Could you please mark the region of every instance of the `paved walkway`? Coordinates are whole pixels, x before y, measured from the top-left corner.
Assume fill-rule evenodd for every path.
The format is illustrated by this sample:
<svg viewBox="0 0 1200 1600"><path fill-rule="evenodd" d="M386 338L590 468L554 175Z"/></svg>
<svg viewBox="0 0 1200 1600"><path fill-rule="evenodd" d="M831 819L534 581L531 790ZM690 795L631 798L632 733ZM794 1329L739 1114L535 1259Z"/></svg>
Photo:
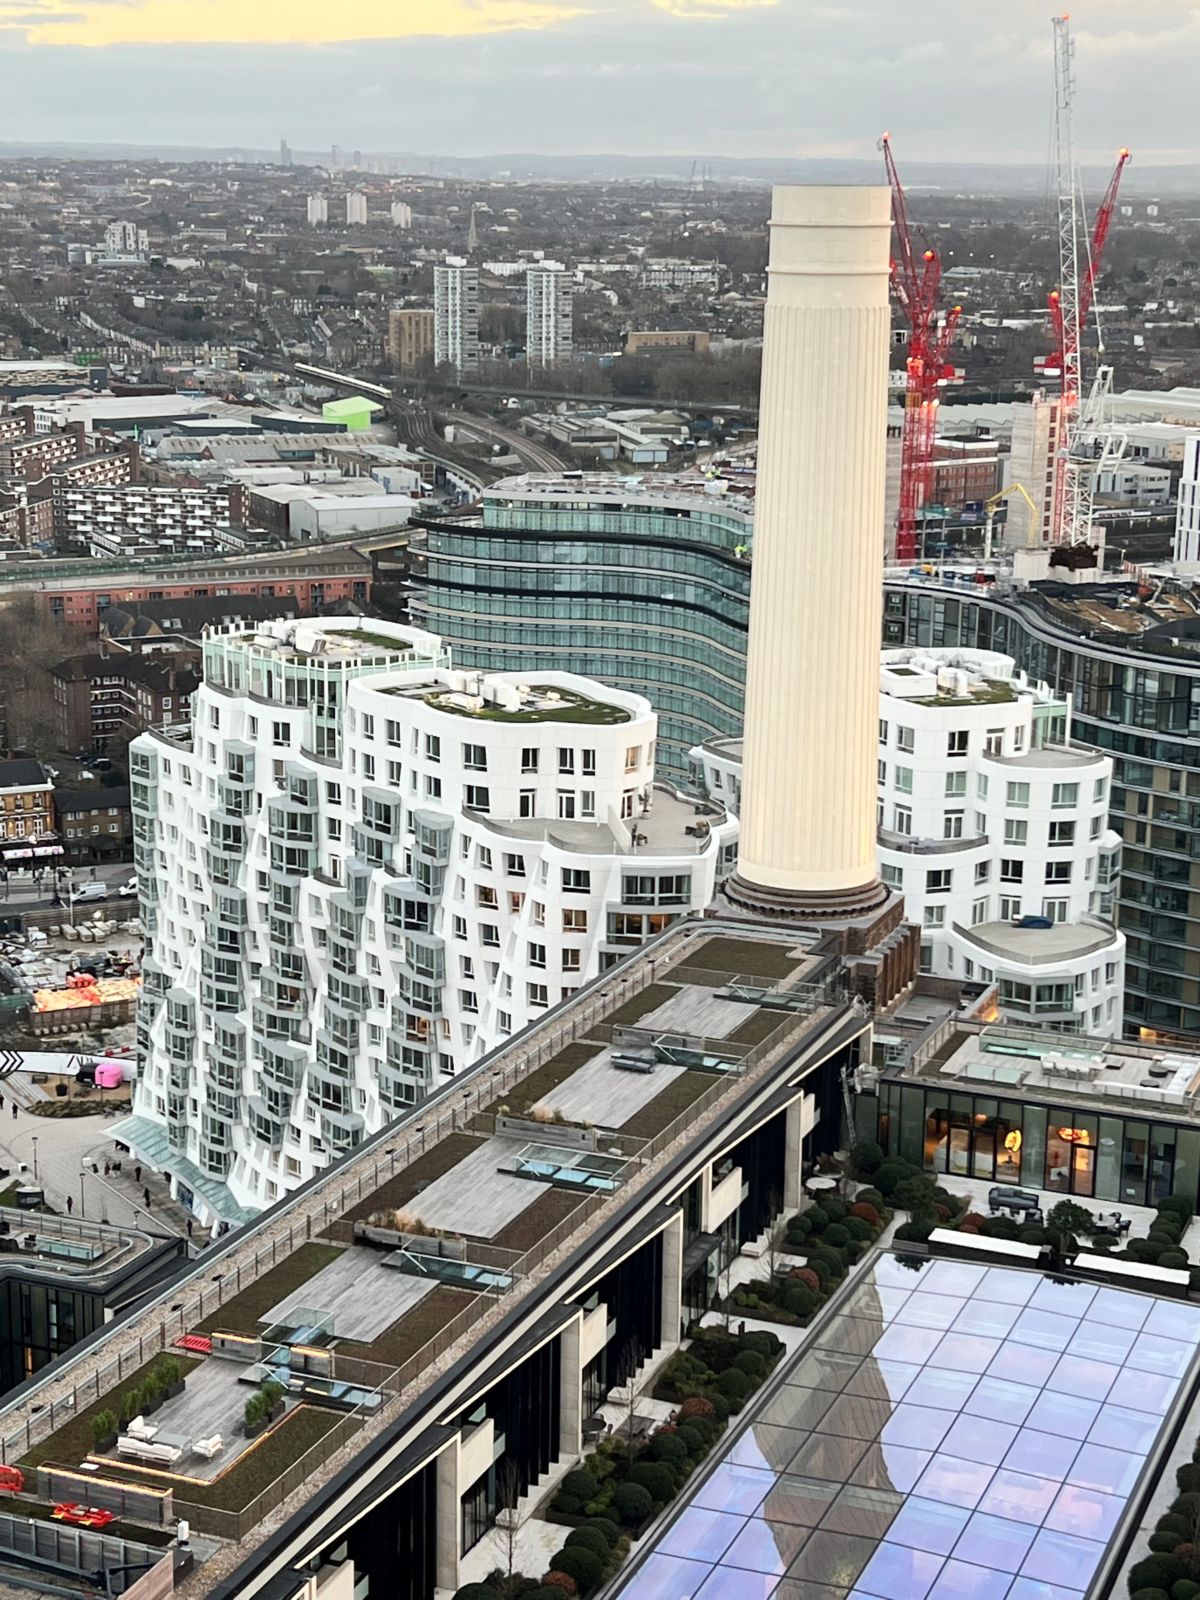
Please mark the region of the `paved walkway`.
<svg viewBox="0 0 1200 1600"><path fill-rule="evenodd" d="M189 1213L170 1197L165 1180L143 1166L140 1181L135 1175L136 1162L118 1157L109 1132L113 1122L103 1115L74 1118L49 1118L32 1115L25 1107L31 1097L21 1073L0 1082L0 1165L9 1169L15 1179L35 1180L45 1188L48 1203L57 1211L178 1235L186 1235ZM207 1232L194 1224L192 1240L197 1252L207 1241ZM120 1174L110 1169L114 1158L123 1159ZM150 1205L146 1205L144 1192L150 1190Z"/></svg>

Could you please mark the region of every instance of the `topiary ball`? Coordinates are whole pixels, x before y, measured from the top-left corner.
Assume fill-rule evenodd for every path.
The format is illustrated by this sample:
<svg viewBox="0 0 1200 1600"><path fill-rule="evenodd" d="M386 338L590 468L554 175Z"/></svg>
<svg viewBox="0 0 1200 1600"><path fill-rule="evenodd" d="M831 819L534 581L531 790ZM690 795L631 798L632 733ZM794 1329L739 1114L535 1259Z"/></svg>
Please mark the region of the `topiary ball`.
<svg viewBox="0 0 1200 1600"><path fill-rule="evenodd" d="M613 1496L613 1506L621 1522L628 1526L635 1526L645 1520L650 1514L653 1508L653 1499L649 1491L639 1483L628 1481L618 1486Z"/></svg>
<svg viewBox="0 0 1200 1600"><path fill-rule="evenodd" d="M586 1525L571 1530L565 1541L564 1548L576 1546L590 1550L599 1557L602 1563L606 1561L611 1547L603 1533Z"/></svg>
<svg viewBox="0 0 1200 1600"><path fill-rule="evenodd" d="M597 1586L603 1575L604 1561L592 1551L578 1545L564 1546L549 1562L551 1570L564 1572L574 1580L581 1593L586 1593Z"/></svg>

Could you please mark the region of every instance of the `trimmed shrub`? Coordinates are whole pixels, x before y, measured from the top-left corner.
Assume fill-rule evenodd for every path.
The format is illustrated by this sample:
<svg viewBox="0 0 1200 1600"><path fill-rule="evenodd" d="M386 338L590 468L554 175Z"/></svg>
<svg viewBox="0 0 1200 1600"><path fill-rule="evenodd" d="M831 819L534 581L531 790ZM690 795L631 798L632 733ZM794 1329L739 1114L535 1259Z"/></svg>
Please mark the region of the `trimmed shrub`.
<svg viewBox="0 0 1200 1600"><path fill-rule="evenodd" d="M813 1230L811 1219L807 1214L800 1214L790 1219L787 1225L787 1235L789 1239L801 1242L809 1237Z"/></svg>
<svg viewBox="0 0 1200 1600"><path fill-rule="evenodd" d="M1020 1231L1020 1226L1013 1217L1006 1216L986 1217L980 1228L981 1234L986 1237L1001 1239L1016 1240Z"/></svg>
<svg viewBox="0 0 1200 1600"><path fill-rule="evenodd" d="M1018 1238L1022 1242L1036 1244L1043 1244L1048 1242L1049 1237L1048 1230L1041 1225L1029 1224L1019 1228Z"/></svg>
<svg viewBox="0 0 1200 1600"><path fill-rule="evenodd" d="M898 1227L894 1236L897 1240L923 1243L928 1241L930 1235L937 1225L935 1217L929 1216L924 1218L916 1217Z"/></svg>
<svg viewBox="0 0 1200 1600"><path fill-rule="evenodd" d="M599 1492L599 1484L593 1473L586 1469L578 1468L566 1474L556 1493L555 1502L558 1509L568 1514L578 1513L587 1504L595 1499Z"/></svg>
<svg viewBox="0 0 1200 1600"><path fill-rule="evenodd" d="M817 1280L818 1290L824 1289L833 1276L826 1261L810 1258L806 1271Z"/></svg>
<svg viewBox="0 0 1200 1600"><path fill-rule="evenodd" d="M860 1199L850 1208L849 1219L863 1222L873 1230L881 1226L881 1218L879 1210L876 1206L869 1202Z"/></svg>
<svg viewBox="0 0 1200 1600"><path fill-rule="evenodd" d="M116 1436L118 1431L118 1419L115 1413L106 1409L98 1412L92 1417L91 1426L94 1444L98 1449L107 1447Z"/></svg>
<svg viewBox="0 0 1200 1600"><path fill-rule="evenodd" d="M894 1205L910 1212L917 1211L939 1204L945 1205L947 1216L951 1214L951 1209L944 1199L938 1196L929 1180L923 1175L914 1175L903 1180L896 1186L892 1197Z"/></svg>
<svg viewBox="0 0 1200 1600"><path fill-rule="evenodd" d="M497 1590L484 1583L473 1582L459 1588L455 1593L454 1600L498 1600Z"/></svg>
<svg viewBox="0 0 1200 1600"><path fill-rule="evenodd" d="M820 1204L830 1223L841 1222L847 1214L848 1208L844 1202L835 1196L827 1195L822 1197Z"/></svg>
<svg viewBox="0 0 1200 1600"><path fill-rule="evenodd" d="M1172 1600L1165 1590L1157 1588L1139 1590L1137 1594L1132 1597L1132 1600Z"/></svg>
<svg viewBox="0 0 1200 1600"><path fill-rule="evenodd" d="M1151 1534L1147 1542L1148 1548L1152 1553L1173 1554L1181 1542L1178 1534L1174 1532L1156 1532Z"/></svg>
<svg viewBox="0 0 1200 1600"><path fill-rule="evenodd" d="M1175 1533L1182 1541L1191 1531L1191 1525L1185 1517L1175 1512L1166 1512L1157 1522L1155 1531Z"/></svg>
<svg viewBox="0 0 1200 1600"><path fill-rule="evenodd" d="M898 1158L892 1157L884 1160L874 1174L875 1184L881 1195L886 1198L893 1194L897 1186L913 1176L920 1176L918 1169L908 1162Z"/></svg>
<svg viewBox="0 0 1200 1600"><path fill-rule="evenodd" d="M690 1460L697 1460L705 1454L711 1446L712 1440L709 1430L698 1421L684 1422L679 1428L676 1437L685 1443Z"/></svg>
<svg viewBox="0 0 1200 1600"><path fill-rule="evenodd" d="M611 1546L604 1534L585 1525L574 1529L567 1536L564 1548L578 1547L590 1550L603 1563L607 1561Z"/></svg>
<svg viewBox="0 0 1200 1600"><path fill-rule="evenodd" d="M742 1372L753 1381L761 1381L766 1374L767 1368L767 1362L764 1356L754 1349L746 1349L739 1352L733 1363L733 1369Z"/></svg>
<svg viewBox="0 0 1200 1600"><path fill-rule="evenodd" d="M666 1463L638 1460L630 1469L627 1476L627 1483L637 1485L646 1489L654 1501L663 1504L673 1498L677 1482L676 1475Z"/></svg>
<svg viewBox="0 0 1200 1600"><path fill-rule="evenodd" d="M884 1197L878 1188L868 1187L859 1190L855 1198L855 1204L872 1206L878 1214L882 1215L884 1208Z"/></svg>
<svg viewBox="0 0 1200 1600"><path fill-rule="evenodd" d="M689 1452L683 1440L676 1434L657 1433L650 1441L644 1454L650 1461L663 1461L678 1471L682 1469L687 1463Z"/></svg>
<svg viewBox="0 0 1200 1600"><path fill-rule="evenodd" d="M818 1275L810 1266L794 1269L789 1275L791 1281L806 1288L815 1295L822 1286Z"/></svg>
<svg viewBox="0 0 1200 1600"><path fill-rule="evenodd" d="M801 1284L793 1282L786 1282L782 1287L782 1294L779 1298L784 1309L794 1316L803 1319L811 1315L816 1306L816 1296L811 1290Z"/></svg>
<svg viewBox="0 0 1200 1600"><path fill-rule="evenodd" d="M1170 1600L1196 1600L1200 1595L1200 1582L1184 1577L1173 1584L1170 1593Z"/></svg>
<svg viewBox="0 0 1200 1600"><path fill-rule="evenodd" d="M1182 1250L1171 1249L1163 1252L1159 1255L1157 1266L1177 1270L1186 1270L1189 1264L1188 1258Z"/></svg>
<svg viewBox="0 0 1200 1600"><path fill-rule="evenodd" d="M848 1233L851 1243L862 1244L869 1243L875 1236L876 1228L863 1218L851 1214L840 1226Z"/></svg>
<svg viewBox="0 0 1200 1600"><path fill-rule="evenodd" d="M716 1383L717 1393L725 1398L733 1408L739 1408L753 1391L755 1384L753 1379L742 1370L733 1367L720 1374Z"/></svg>
<svg viewBox="0 0 1200 1600"><path fill-rule="evenodd" d="M1178 1467L1176 1473L1176 1484L1181 1493L1200 1493L1200 1465L1190 1462Z"/></svg>
<svg viewBox="0 0 1200 1600"><path fill-rule="evenodd" d="M1147 1557L1133 1565L1128 1574L1128 1588L1131 1596L1146 1588L1157 1588L1169 1591L1174 1583L1187 1575L1184 1563L1173 1555L1162 1555L1156 1554Z"/></svg>
<svg viewBox="0 0 1200 1600"><path fill-rule="evenodd" d="M1183 1194L1171 1194L1161 1200L1157 1203L1156 1210L1160 1213L1170 1212L1178 1216L1185 1222L1190 1221L1194 1213L1194 1208L1190 1200Z"/></svg>
<svg viewBox="0 0 1200 1600"><path fill-rule="evenodd" d="M842 1222L831 1222L825 1231L822 1244L834 1249L843 1249L850 1241L850 1235Z"/></svg>
<svg viewBox="0 0 1200 1600"><path fill-rule="evenodd" d="M621 1522L630 1526L635 1526L645 1520L653 1509L653 1499L649 1491L639 1483L628 1481L618 1486L613 1496L613 1506Z"/></svg>
<svg viewBox="0 0 1200 1600"><path fill-rule="evenodd" d="M599 1517L590 1519L583 1526L587 1529L600 1533L605 1539L610 1549L615 1548L621 1537L621 1532L617 1524L608 1518Z"/></svg>
<svg viewBox="0 0 1200 1600"><path fill-rule="evenodd" d="M880 1145L873 1141L866 1140L855 1144L851 1153L854 1166L859 1175L870 1177L875 1174L884 1161L884 1153Z"/></svg>
<svg viewBox="0 0 1200 1600"><path fill-rule="evenodd" d="M561 1571L549 1571L542 1579L539 1585L525 1594L522 1600L562 1600L562 1595L573 1596L578 1595L578 1586L573 1578Z"/></svg>
<svg viewBox="0 0 1200 1600"><path fill-rule="evenodd" d="M761 1355L768 1364L783 1352L784 1344L780 1338L768 1330L753 1330L740 1335L740 1345L742 1350L751 1350Z"/></svg>
<svg viewBox="0 0 1200 1600"><path fill-rule="evenodd" d="M679 1407L677 1413L677 1419L682 1422L694 1419L712 1420L716 1415L715 1408L711 1399L699 1395L686 1398Z"/></svg>
<svg viewBox="0 0 1200 1600"><path fill-rule="evenodd" d="M808 1219L811 1233L820 1234L827 1227L830 1219L828 1214L822 1205L812 1205L804 1215Z"/></svg>
<svg viewBox="0 0 1200 1600"><path fill-rule="evenodd" d="M550 1570L564 1572L573 1579L581 1593L587 1593L601 1581L604 1563L593 1551L577 1546L564 1547L550 1561Z"/></svg>

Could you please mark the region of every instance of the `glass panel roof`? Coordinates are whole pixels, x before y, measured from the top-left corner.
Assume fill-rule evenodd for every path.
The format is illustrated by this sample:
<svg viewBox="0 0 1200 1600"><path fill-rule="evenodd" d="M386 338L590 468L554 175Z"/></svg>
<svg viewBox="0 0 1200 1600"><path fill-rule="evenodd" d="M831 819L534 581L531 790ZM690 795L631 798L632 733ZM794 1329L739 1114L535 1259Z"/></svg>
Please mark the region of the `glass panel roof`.
<svg viewBox="0 0 1200 1600"><path fill-rule="evenodd" d="M782 1366L772 1387L622 1586L624 1600L1085 1600L1095 1574L1200 1347L1200 1308L1141 1294L969 1263L880 1256L840 1311Z"/></svg>

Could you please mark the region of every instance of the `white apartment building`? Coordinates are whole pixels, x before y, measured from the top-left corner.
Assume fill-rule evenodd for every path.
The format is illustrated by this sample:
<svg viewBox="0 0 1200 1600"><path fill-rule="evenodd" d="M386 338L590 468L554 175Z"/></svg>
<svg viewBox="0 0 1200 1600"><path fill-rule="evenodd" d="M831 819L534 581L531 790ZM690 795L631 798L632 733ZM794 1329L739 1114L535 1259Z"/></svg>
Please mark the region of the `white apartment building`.
<svg viewBox="0 0 1200 1600"><path fill-rule="evenodd" d="M452 257L434 269L434 358L436 365L449 364L459 371L476 369L479 359L478 311L479 301L479 273L477 268L469 267L464 259Z"/></svg>
<svg viewBox="0 0 1200 1600"><path fill-rule="evenodd" d="M328 198L323 194L318 193L307 196L307 223L312 226L327 224L328 220Z"/></svg>
<svg viewBox="0 0 1200 1600"><path fill-rule="evenodd" d="M392 224L399 229L407 231L411 229L413 220L413 210L410 204L400 201L396 201L391 204L390 212Z"/></svg>
<svg viewBox="0 0 1200 1600"><path fill-rule="evenodd" d="M366 194L361 191L349 191L345 197L346 219L347 225L354 226L366 225L368 219L368 202Z"/></svg>
<svg viewBox="0 0 1200 1600"><path fill-rule="evenodd" d="M1200 562L1200 432L1189 436L1184 445L1183 467L1178 493L1176 526L1173 550L1174 559L1179 562Z"/></svg>
<svg viewBox="0 0 1200 1600"><path fill-rule="evenodd" d="M1005 542L1010 549L1044 545L1050 543L1060 410L1058 399L1038 392L1027 404L1014 405L1012 412L1011 450L1006 470L1006 485L1022 484L1039 512L1035 518L1023 496L1013 494L1008 503Z"/></svg>
<svg viewBox="0 0 1200 1600"><path fill-rule="evenodd" d="M573 348L572 316L573 286L570 276L560 263L545 262L529 266L526 276L527 333L526 344L527 363L534 368L570 360Z"/></svg>
<svg viewBox="0 0 1200 1600"><path fill-rule="evenodd" d="M132 1115L115 1131L138 1158L169 1174L175 1192L204 1218L232 1225L291 1189L675 920L706 905L734 863L736 823L716 804L697 814L694 800L654 781L655 718L646 700L569 674L455 673L437 636L389 624L304 619L210 634L189 729L146 734L131 747L131 788L146 951L138 1029L140 1068Z"/></svg>
<svg viewBox="0 0 1200 1600"><path fill-rule="evenodd" d="M116 221L107 225L105 231L105 250L108 254L146 257L149 253L149 238L148 231L134 222Z"/></svg>
<svg viewBox="0 0 1200 1600"><path fill-rule="evenodd" d="M1005 1020L1118 1038L1123 1025L1125 937L1111 922L1121 862L1121 837L1108 826L1111 757L1071 747L1070 705L1016 671L1012 658L988 651L885 649L880 668L878 776L878 853L882 878L904 893L908 918L922 927L921 971L995 988L999 1016ZM691 752L709 795L740 811L740 741L719 741Z"/></svg>

